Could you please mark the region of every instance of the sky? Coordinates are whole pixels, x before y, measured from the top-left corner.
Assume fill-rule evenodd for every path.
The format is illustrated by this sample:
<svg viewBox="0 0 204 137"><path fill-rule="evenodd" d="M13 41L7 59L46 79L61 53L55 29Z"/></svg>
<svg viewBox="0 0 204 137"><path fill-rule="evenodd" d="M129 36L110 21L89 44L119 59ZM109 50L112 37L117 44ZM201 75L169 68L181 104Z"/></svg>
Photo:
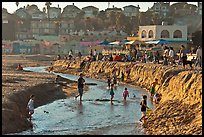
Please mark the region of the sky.
<svg viewBox="0 0 204 137"><path fill-rule="evenodd" d="M84 7L89 6L94 6L98 8L99 8L100 11L105 9L108 8L108 3L109 2L50 2L52 3L51 7L57 7L59 3L59 7L63 10L63 8L67 5L72 5L74 3L74 5L81 9ZM27 5L27 4L31 5L33 4L37 5L40 10L42 11L43 7L45 7L45 2L19 2L18 8L17 7L15 2L2 2L2 7L8 9L6 10L10 13L13 13L19 8ZM109 7L112 8L114 4L114 7L121 8L123 9L124 6L132 5L136 6L139 5L140 7L140 11L147 11L148 7L152 7L154 2L110 2L110 6ZM192 4L197 5L197 2L188 2L188 4ZM175 2L171 2L170 4L177 3Z"/></svg>

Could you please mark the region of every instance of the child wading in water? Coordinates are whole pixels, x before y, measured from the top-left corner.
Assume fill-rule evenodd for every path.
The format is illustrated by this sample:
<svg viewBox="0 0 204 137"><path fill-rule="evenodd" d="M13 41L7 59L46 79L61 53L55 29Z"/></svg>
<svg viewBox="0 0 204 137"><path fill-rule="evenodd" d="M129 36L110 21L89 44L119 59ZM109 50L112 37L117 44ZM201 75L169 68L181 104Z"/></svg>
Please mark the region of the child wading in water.
<svg viewBox="0 0 204 137"><path fill-rule="evenodd" d="M158 85L158 81L157 77L153 83L152 82L151 89L151 97L153 97L155 93L155 86Z"/></svg>
<svg viewBox="0 0 204 137"><path fill-rule="evenodd" d="M27 105L27 109L29 113L29 119L31 122L32 115L34 112L34 100L35 96L33 94L32 96L31 94L30 99Z"/></svg>
<svg viewBox="0 0 204 137"><path fill-rule="evenodd" d="M143 99L140 104L141 106L141 110L142 116L140 120L142 123L142 120L144 120L144 124L146 120L146 113L147 109L145 108L149 108L147 105L147 96L145 95L143 95Z"/></svg>
<svg viewBox="0 0 204 137"><path fill-rule="evenodd" d="M129 98L129 93L127 89L126 87L123 93L124 101L126 101L126 97L128 96Z"/></svg>
<svg viewBox="0 0 204 137"><path fill-rule="evenodd" d="M110 94L111 96L111 104L113 104L113 102L112 102L114 97L114 93L113 88L114 88L114 84L111 84Z"/></svg>
<svg viewBox="0 0 204 137"><path fill-rule="evenodd" d="M108 85L108 89L112 88L111 87L111 80L109 76L107 81Z"/></svg>

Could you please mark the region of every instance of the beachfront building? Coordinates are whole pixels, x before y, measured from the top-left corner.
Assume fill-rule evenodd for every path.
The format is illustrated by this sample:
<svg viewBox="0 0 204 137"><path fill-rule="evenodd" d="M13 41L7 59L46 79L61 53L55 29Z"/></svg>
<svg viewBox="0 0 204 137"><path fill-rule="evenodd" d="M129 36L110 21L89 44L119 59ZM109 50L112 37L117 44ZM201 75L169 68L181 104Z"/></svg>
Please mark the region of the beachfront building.
<svg viewBox="0 0 204 137"><path fill-rule="evenodd" d="M84 11L84 18L92 18L96 17L97 13L98 15L99 9L93 6L88 6L83 8L82 7L82 11Z"/></svg>
<svg viewBox="0 0 204 137"><path fill-rule="evenodd" d="M138 16L140 12L139 11L140 8L139 5L137 7L132 5L127 6L123 7L124 8L123 12L125 16L131 17L134 16Z"/></svg>
<svg viewBox="0 0 204 137"><path fill-rule="evenodd" d="M147 41L163 39L172 42L173 45L174 43L174 46L180 44L186 45L188 41L187 36L187 25L165 25L163 22L163 25L155 25L143 26L139 26L140 41Z"/></svg>

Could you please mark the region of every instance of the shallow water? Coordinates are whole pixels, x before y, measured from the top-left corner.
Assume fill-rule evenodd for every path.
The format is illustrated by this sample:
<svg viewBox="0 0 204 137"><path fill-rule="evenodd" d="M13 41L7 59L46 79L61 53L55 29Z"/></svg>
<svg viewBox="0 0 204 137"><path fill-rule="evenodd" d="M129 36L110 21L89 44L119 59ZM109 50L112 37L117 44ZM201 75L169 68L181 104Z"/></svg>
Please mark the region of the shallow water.
<svg viewBox="0 0 204 137"><path fill-rule="evenodd" d="M148 93L143 89L137 87L121 84L114 90L115 93L113 105L110 104L110 101L94 101L97 99L102 100L106 100L110 99L109 90L107 90L107 85L106 81L87 78L84 79L88 83L95 83L98 85L89 86L89 90L84 93L82 103L79 102L79 98L76 99L73 97L70 98L57 100L49 104L36 108L33 117L33 129L31 130L24 131L20 133L14 133L20 135L67 135L72 134L76 135L85 134L92 134L96 135L100 134L105 135L111 135L115 134L120 135L129 135L133 134L140 135L146 134L139 120L141 116L140 108L141 106L139 104L142 98L142 94L146 94L149 97ZM28 70L36 72L49 73L44 70L45 67L28 67L23 70ZM123 100L122 93L125 87L127 87L129 91L130 95L125 103ZM67 74L53 73L72 80L77 80L78 76L71 75ZM148 107L153 108L152 102L148 99ZM133 96L135 93L136 97Z"/></svg>

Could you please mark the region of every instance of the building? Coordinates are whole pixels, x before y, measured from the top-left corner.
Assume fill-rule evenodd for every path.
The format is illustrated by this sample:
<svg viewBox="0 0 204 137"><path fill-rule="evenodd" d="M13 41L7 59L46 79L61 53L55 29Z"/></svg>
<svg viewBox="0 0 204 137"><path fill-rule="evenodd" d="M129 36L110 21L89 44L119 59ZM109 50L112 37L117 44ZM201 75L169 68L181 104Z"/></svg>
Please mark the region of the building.
<svg viewBox="0 0 204 137"><path fill-rule="evenodd" d="M31 15L29 14L25 8L20 8L16 10L14 14L18 16L19 18L24 19L31 19Z"/></svg>
<svg viewBox="0 0 204 137"><path fill-rule="evenodd" d="M202 2L198 2L197 11L198 14L201 15L202 15Z"/></svg>
<svg viewBox="0 0 204 137"><path fill-rule="evenodd" d="M39 9L37 6L38 5L33 5L35 4L31 5L27 5L26 7L26 11L31 15L35 12L40 10Z"/></svg>
<svg viewBox="0 0 204 137"><path fill-rule="evenodd" d="M2 40L16 40L16 29L17 25L16 27L16 23L15 19L16 21L16 16L8 13L7 9L2 8Z"/></svg>
<svg viewBox="0 0 204 137"><path fill-rule="evenodd" d="M61 16L63 18L75 18L81 11L79 8L74 5L74 2L73 5L68 5L64 8L62 13Z"/></svg>
<svg viewBox="0 0 204 137"><path fill-rule="evenodd" d="M177 25L151 25L149 26L139 26L139 30L140 38L141 41L146 41L162 39L173 41L187 41L187 25L181 25L183 26Z"/></svg>
<svg viewBox="0 0 204 137"><path fill-rule="evenodd" d="M138 16L139 14L139 8L140 10L139 4L137 7L132 5L127 6L123 7L124 9L123 13L125 14L123 15L130 17L134 16Z"/></svg>
<svg viewBox="0 0 204 137"><path fill-rule="evenodd" d="M155 2L153 6L149 9L147 10L151 11L156 14L160 16L161 17L167 17L169 15L170 7L170 2Z"/></svg>
<svg viewBox="0 0 204 137"><path fill-rule="evenodd" d="M49 17L51 19L59 18L61 15L61 7L60 9L58 4L58 7L50 7L48 11Z"/></svg>
<svg viewBox="0 0 204 137"><path fill-rule="evenodd" d="M59 31L59 20L55 19L57 20L52 20L45 19L41 20L32 20L31 23L31 28L33 36L34 37L38 36L39 35L58 35Z"/></svg>
<svg viewBox="0 0 204 137"><path fill-rule="evenodd" d="M32 19L43 20L41 19L46 19L47 17L46 13L43 12L39 10L34 12L31 14Z"/></svg>
<svg viewBox="0 0 204 137"><path fill-rule="evenodd" d="M62 35L67 35L71 33L74 29L75 25L74 27L74 21L72 20L62 20L60 23L59 34Z"/></svg>
<svg viewBox="0 0 204 137"><path fill-rule="evenodd" d="M82 7L82 11L84 11L85 15L84 13L84 18L92 18L96 17L97 13L98 15L99 9L93 6L88 6L83 8Z"/></svg>
<svg viewBox="0 0 204 137"><path fill-rule="evenodd" d="M109 18L111 13L113 12L116 13L121 13L122 11L122 9L120 8L114 7L114 6L113 4L113 8L107 8L105 11L107 17Z"/></svg>

